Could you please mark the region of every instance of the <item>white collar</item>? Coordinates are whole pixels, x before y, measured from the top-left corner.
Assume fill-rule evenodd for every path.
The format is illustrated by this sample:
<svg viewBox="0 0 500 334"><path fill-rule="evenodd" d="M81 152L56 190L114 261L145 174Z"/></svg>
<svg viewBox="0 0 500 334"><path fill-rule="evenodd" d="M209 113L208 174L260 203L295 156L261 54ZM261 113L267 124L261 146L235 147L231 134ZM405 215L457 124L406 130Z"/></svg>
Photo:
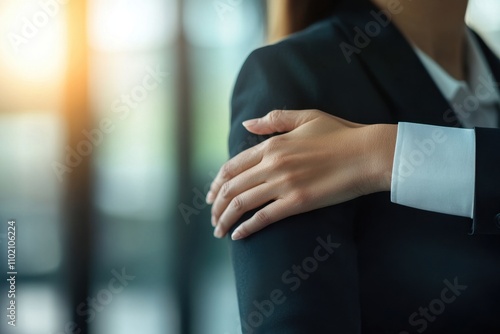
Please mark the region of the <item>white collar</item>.
<svg viewBox="0 0 500 334"><path fill-rule="evenodd" d="M467 50L466 57L466 61L468 66L467 81L459 80L454 78L440 66L440 65L424 52L414 45L413 48L430 75L444 96L448 101L452 101L457 95L460 88L472 91L473 92L481 86L488 85L491 87L497 87L488 64L477 41L470 31L466 29L466 46ZM499 100L499 95L495 88L495 93L490 95L481 101L485 103L492 103Z"/></svg>

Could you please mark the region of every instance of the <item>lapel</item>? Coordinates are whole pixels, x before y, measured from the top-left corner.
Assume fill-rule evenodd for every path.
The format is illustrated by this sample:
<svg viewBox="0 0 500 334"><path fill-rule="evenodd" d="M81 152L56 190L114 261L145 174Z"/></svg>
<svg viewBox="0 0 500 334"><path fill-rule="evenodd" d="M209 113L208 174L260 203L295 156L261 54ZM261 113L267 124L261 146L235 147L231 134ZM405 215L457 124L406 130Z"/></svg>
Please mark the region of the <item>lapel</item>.
<svg viewBox="0 0 500 334"><path fill-rule="evenodd" d="M490 68L494 77L498 88L498 84L500 81L500 62L499 58L495 55L482 39L473 31L473 33L477 40L487 61Z"/></svg>
<svg viewBox="0 0 500 334"><path fill-rule="evenodd" d="M499 91L500 73L500 62L499 58L495 55L482 39L474 32L473 33L477 40L486 59L495 81L498 92ZM497 106L497 110L499 114L497 127L500 127L500 102Z"/></svg>
<svg viewBox="0 0 500 334"><path fill-rule="evenodd" d="M497 57L480 37L473 31L474 35L479 43L484 56L489 65L495 81L497 90L500 94L500 88L499 84L500 80L500 61ZM497 127L500 127L500 104L498 104L497 109L499 114L498 117L498 122Z"/></svg>
<svg viewBox="0 0 500 334"><path fill-rule="evenodd" d="M441 93L439 89L409 44L393 23L389 23L385 28L379 24L380 30L378 34L372 34L369 44L361 49L357 56L360 62L389 106L394 123L399 121L412 122L444 126L461 126L456 120L456 116L448 102ZM372 12L380 12L373 4L366 4L364 8L353 12L346 11L338 14L341 18L338 25L345 36L346 42L356 47L355 38L359 38L359 30L366 32L367 24L378 24ZM478 37L497 81L500 75L500 65L497 59Z"/></svg>

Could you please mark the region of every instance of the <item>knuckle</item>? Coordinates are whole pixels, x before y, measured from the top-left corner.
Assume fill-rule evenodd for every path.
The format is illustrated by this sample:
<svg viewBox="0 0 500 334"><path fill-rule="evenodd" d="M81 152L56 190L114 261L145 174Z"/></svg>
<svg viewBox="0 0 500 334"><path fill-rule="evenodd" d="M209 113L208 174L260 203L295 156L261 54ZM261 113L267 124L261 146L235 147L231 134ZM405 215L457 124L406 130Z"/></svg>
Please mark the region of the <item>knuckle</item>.
<svg viewBox="0 0 500 334"><path fill-rule="evenodd" d="M279 135L275 136L274 136L268 139L267 142L266 149L269 151L273 151L273 150L281 145L283 140L283 136Z"/></svg>
<svg viewBox="0 0 500 334"><path fill-rule="evenodd" d="M226 182L222 185L221 190L221 194L224 199L226 199L230 197L231 193L231 186L230 182Z"/></svg>
<svg viewBox="0 0 500 334"><path fill-rule="evenodd" d="M243 208L243 201L240 196L236 196L231 202L231 205L233 209L237 211L241 211Z"/></svg>
<svg viewBox="0 0 500 334"><path fill-rule="evenodd" d="M283 110L277 109L279 110L273 110L273 111L269 113L269 118L271 122L275 122L278 121L283 113Z"/></svg>
<svg viewBox="0 0 500 334"><path fill-rule="evenodd" d="M231 165L229 163L225 163L221 168L221 176L223 180L227 180L227 179L231 178Z"/></svg>
<svg viewBox="0 0 500 334"><path fill-rule="evenodd" d="M283 173L281 177L281 180L282 184L287 185L285 186L292 187L293 185L295 180L295 176L293 174L289 173Z"/></svg>
<svg viewBox="0 0 500 334"><path fill-rule="evenodd" d="M309 202L310 198L311 198L309 193L305 191L301 190L299 191L297 191L292 197L293 203L298 206L301 206Z"/></svg>
<svg viewBox="0 0 500 334"><path fill-rule="evenodd" d="M260 226L265 226L270 224L270 218L268 214L263 210L261 210L256 213L255 213L254 217L257 225Z"/></svg>
<svg viewBox="0 0 500 334"><path fill-rule="evenodd" d="M276 145L276 137L271 137L265 141L263 146L262 147L263 150L266 154L273 151L273 149Z"/></svg>
<svg viewBox="0 0 500 334"><path fill-rule="evenodd" d="M289 162L289 158L285 156L278 154L276 154L271 157L271 164L273 168L278 168L278 169L286 166Z"/></svg>

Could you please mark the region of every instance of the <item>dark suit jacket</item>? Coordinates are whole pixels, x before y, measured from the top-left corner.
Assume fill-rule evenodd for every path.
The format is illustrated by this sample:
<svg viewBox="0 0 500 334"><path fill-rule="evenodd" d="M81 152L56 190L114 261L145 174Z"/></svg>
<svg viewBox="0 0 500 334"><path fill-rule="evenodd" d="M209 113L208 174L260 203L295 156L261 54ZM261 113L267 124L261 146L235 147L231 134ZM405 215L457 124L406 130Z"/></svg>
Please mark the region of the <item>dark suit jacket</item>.
<svg viewBox="0 0 500 334"><path fill-rule="evenodd" d="M500 234L497 214L500 210L500 134L498 130L476 129L477 157L474 232L471 236L472 220L414 209L390 203L390 193L380 193L362 197L342 204L287 218L244 240L230 243L236 278L243 333L421 333L500 333L500 238L493 234ZM358 123L395 123L402 121L447 126L458 126L451 108L405 39L392 23L382 28L383 17L375 14L379 11L369 4L357 9L340 11L330 18L277 44L256 50L246 60L235 86L232 102L232 122L229 143L231 157L262 139L248 133L240 123L245 120L262 116L274 109L318 109ZM479 41L497 81L500 77L500 63L484 43ZM256 211L252 211L242 216L241 223ZM366 33L364 39L359 36L360 30Z"/></svg>

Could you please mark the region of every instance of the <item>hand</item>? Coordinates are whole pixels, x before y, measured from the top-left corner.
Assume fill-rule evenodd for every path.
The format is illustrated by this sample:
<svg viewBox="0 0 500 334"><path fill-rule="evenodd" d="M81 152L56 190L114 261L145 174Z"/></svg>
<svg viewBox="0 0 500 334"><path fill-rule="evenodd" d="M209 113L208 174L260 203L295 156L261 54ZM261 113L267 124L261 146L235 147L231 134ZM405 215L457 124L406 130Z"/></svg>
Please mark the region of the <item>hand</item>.
<svg viewBox="0 0 500 334"><path fill-rule="evenodd" d="M222 238L234 223L246 212L270 202L237 228L232 235L233 240L242 239L277 221L293 215L344 202L360 196L380 191L390 190L390 180L397 129L397 125L364 125L350 122L317 110L276 110L268 113L265 117L244 122L246 129L255 134L263 135L277 133L285 133L273 137L239 154L224 164L215 178L207 195L207 203L212 204L212 224L215 228L214 235Z"/></svg>

